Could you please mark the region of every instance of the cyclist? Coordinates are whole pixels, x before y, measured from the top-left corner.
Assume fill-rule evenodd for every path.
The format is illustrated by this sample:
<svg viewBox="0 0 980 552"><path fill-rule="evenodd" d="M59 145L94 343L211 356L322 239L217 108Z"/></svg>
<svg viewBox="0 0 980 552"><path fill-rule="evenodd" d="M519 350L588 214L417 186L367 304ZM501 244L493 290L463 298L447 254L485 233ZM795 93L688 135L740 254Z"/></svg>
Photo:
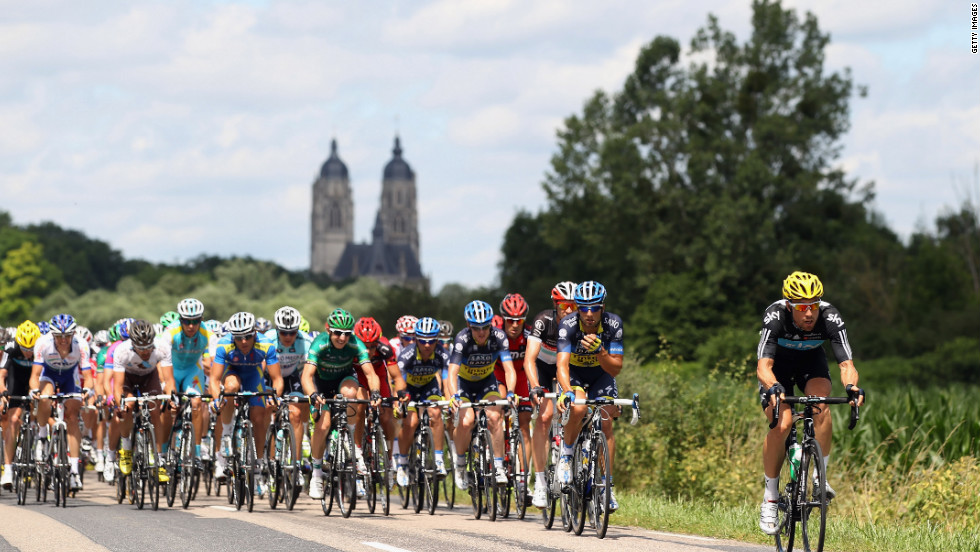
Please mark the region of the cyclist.
<svg viewBox="0 0 980 552"><path fill-rule="evenodd" d="M301 316L298 310L290 306L283 306L274 313L275 328L266 332L265 337L274 343L279 361L284 393L303 395L301 376L303 364L307 356L312 340L308 334L300 329ZM300 458L300 449L309 415L309 409L298 403L289 403L290 421L296 438L294 444L294 458ZM300 474L299 486L304 486L303 475ZM272 384L267 375L266 383L271 386Z"/></svg>
<svg viewBox="0 0 980 552"><path fill-rule="evenodd" d="M306 394L310 395L311 407L321 409L322 414L315 424L311 448L313 467L310 483L310 497L317 500L323 497L322 457L326 446L326 436L330 426L330 409L323 409L324 400L340 394L349 399L366 398L363 389L359 386L353 364L359 364L367 379L371 399L375 406L380 402L380 381L371 362L369 354L363 343L353 335L354 319L348 311L338 308L329 315L326 325L328 331L318 336L312 343L302 374L303 389ZM361 409L355 409L354 421L349 423L351 434L355 430L357 414Z"/></svg>
<svg viewBox="0 0 980 552"><path fill-rule="evenodd" d="M439 320L440 329L439 334L439 340L447 354L451 352L453 343L455 336L453 324L447 320ZM452 395L448 386L448 362L438 377L443 397L451 397ZM445 416L445 426L452 444L451 436L454 434L453 416ZM455 460L455 446L451 444L449 448L453 454Z"/></svg>
<svg viewBox="0 0 980 552"><path fill-rule="evenodd" d="M0 390L8 409L6 423L2 426L5 440L3 444L6 462L3 466L3 473L0 484L6 490L12 489L13 483L11 461L14 457L16 442L20 430L23 408L30 408L30 402L22 399L8 399L9 395L26 396L30 388L30 381L33 370L33 349L40 336L40 332L36 324L27 319L15 329L14 340L7 344L0 355Z"/></svg>
<svg viewBox="0 0 980 552"><path fill-rule="evenodd" d="M514 391L518 397L529 397L530 388L540 388L536 372L526 371L524 362L530 330L526 324L526 318L529 308L528 304L520 293L513 293L505 296L500 305L500 315L502 319L503 329L507 337L509 350L514 366L517 379ZM530 422L533 408L530 400L521 400L518 406L518 420L524 443L531 443ZM501 394L505 394L505 376L501 360L497 360L494 373L497 379ZM527 461L522 457L521 461Z"/></svg>
<svg viewBox="0 0 980 552"><path fill-rule="evenodd" d="M178 326L178 323L181 317L179 312L175 311L168 311L160 317L160 324L165 330L169 330L170 328Z"/></svg>
<svg viewBox="0 0 980 552"><path fill-rule="evenodd" d="M564 438L562 452L556 473L560 482L566 484L571 482L571 463L574 444L580 432L587 407L569 405L574 398L619 398L615 377L620 373L623 363L623 325L620 316L604 311L606 289L597 281L586 281L576 286L574 298L577 308L575 312L563 318L559 326L556 361L557 367L556 378L563 391L558 403L559 412L572 408L563 430ZM614 466L615 442L612 429L613 418L618 417L618 408L602 407L607 410L603 416L602 429L608 440L610 466ZM614 486L610 483L610 512L618 509Z"/></svg>
<svg viewBox="0 0 980 552"><path fill-rule="evenodd" d="M112 366L114 385L113 394L116 404L122 405L116 416L120 417L121 447L119 454L119 465L122 475L130 475L132 468L132 445L131 435L133 423L133 412L137 409L134 403L121 403L122 398L143 395L155 395L169 392L174 389L174 380L170 348L164 340L157 340L152 326L146 320L137 320L129 325L128 331L130 338L115 349ZM168 439L169 428L159 408L152 408L151 417L156 436L154 455L148 461L154 462L161 447ZM165 469L161 464L158 474L158 480L162 482L170 481Z"/></svg>
<svg viewBox="0 0 980 552"><path fill-rule="evenodd" d="M215 335L202 324L204 309L203 303L195 298L185 298L177 304L176 320L167 324L163 339L169 345L175 386L174 390L181 393L203 395L207 386L207 378L212 362L211 353L218 343ZM192 421L195 431L195 463L209 459L207 448L201 449L202 438L207 431L209 419L199 397L191 400Z"/></svg>
<svg viewBox="0 0 980 552"><path fill-rule="evenodd" d="M417 321L417 317L410 315L404 315L396 321L396 329L397 337L390 340L390 344L394 349L396 357L402 349L411 345L414 339L414 328Z"/></svg>
<svg viewBox="0 0 980 552"><path fill-rule="evenodd" d="M449 362L448 354L438 341L439 323L432 317L423 317L418 320L414 328L415 341L414 345L405 347L398 356L398 367L404 375L409 399L414 401L425 400L439 401L443 399L437 376ZM419 416L415 407L411 407L402 423L401 432L399 436L399 450L396 456L397 470L396 478L399 485L403 487L408 486L408 454L415 430L419 423ZM436 468L441 476L446 476L444 457L444 430L441 407L430 407L429 411L434 447Z"/></svg>
<svg viewBox="0 0 980 552"><path fill-rule="evenodd" d="M500 328L491 328L490 324L494 315L492 307L484 301L474 300L464 307L464 317L468 326L457 334L450 357L448 380L452 406L456 407L464 400L468 402L499 399L501 395L497 380L493 372L495 363L498 358L502 361L505 377L506 396L511 402L515 400L516 375L509 351L506 335ZM470 444L472 430L475 422L474 410L466 410L459 418L453 437L457 452L455 476L457 486L464 491L469 487L465 475L466 452ZM500 407L491 407L486 409L489 427L495 454L503 453L503 427ZM507 476L502 455L494 458L495 467L497 484L507 484Z"/></svg>
<svg viewBox="0 0 980 552"><path fill-rule="evenodd" d="M263 380L263 364L271 379L276 395L282 395L283 385L276 348L270 340L256 332L256 320L253 314L248 312L237 312L228 320L229 334L218 341L210 372L210 387L212 398L212 408L221 413L221 446L215 458L215 476L220 480L225 480L227 463L226 457L232 453L232 437L235 409L232 401L220 400L221 389L228 393L264 391ZM250 413L257 458L264 458L265 435L271 419L266 404L275 400L263 401L261 397L252 397Z"/></svg>
<svg viewBox="0 0 980 552"><path fill-rule="evenodd" d="M361 317L354 326L354 335L363 343L369 354L372 364L379 379L381 397L386 398L392 396L390 382L394 382L396 394L400 399L407 399L406 384L398 365L396 356L387 339L383 336L380 324L370 317ZM391 409L380 409L380 420L389 450L392 450L392 444L395 437L396 425ZM355 366L359 383L364 388L368 387L366 376L359 366ZM359 443L361 439L354 441Z"/></svg>
<svg viewBox="0 0 980 552"><path fill-rule="evenodd" d="M795 271L784 279L782 290L783 299L773 303L765 310L758 352L757 376L759 381L761 404L770 420L775 399L783 398L797 387L806 395L830 396L832 387L826 356L821 344L828 340L840 369L840 378L849 396L860 406L864 403L864 391L857 387L858 377L844 323L837 308L822 300L823 286L818 277L810 273ZM781 403L779 425L769 431L763 444L763 461L765 486L764 497L760 510L760 527L765 534L777 533L778 509L778 475L785 456L785 442L793 423L792 416L783 415L791 406ZM815 434L824 455L822 461L826 467L831 449L832 422L828 408L817 408L814 423ZM828 500L837 495L829 483L825 482Z"/></svg>
<svg viewBox="0 0 980 552"><path fill-rule="evenodd" d="M46 395L56 393L69 394L79 392L91 393L92 383L90 371L86 369L90 364L88 356L88 346L75 338L76 321L70 314L57 314L50 320L49 333L36 340L34 351L34 364L30 381L31 394ZM72 399L65 402L65 418L67 429L71 475L70 487L73 491L82 490L81 479L78 474L78 464L81 433L79 421L80 400ZM46 422L50 418L52 404L49 399L39 400L36 415L40 426L37 437L36 460L42 461L45 456L44 444L47 440L48 426Z"/></svg>
<svg viewBox="0 0 980 552"><path fill-rule="evenodd" d="M553 308L546 309L537 314L533 320L531 332L527 339L527 345L524 362L524 369L529 375L533 373L540 386L531 389L532 401L538 404L539 410L532 436L532 453L535 469L535 487L531 505L544 509L547 505L547 483L544 470L548 436L554 412L552 401L540 401L541 397L545 391L553 388L555 383L557 350L558 328L562 318L575 312L574 291L576 286L575 282L565 281L555 285L551 293Z"/></svg>

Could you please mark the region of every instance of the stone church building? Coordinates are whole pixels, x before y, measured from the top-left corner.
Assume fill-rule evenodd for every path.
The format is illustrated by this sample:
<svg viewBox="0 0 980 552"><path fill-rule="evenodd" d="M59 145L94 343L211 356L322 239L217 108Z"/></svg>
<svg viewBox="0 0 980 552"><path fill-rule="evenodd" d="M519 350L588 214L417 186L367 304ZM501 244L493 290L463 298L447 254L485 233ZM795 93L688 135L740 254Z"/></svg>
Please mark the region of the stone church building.
<svg viewBox="0 0 980 552"><path fill-rule="evenodd" d="M339 157L336 139L332 140L330 156L323 165L313 187L311 226L311 272L329 275L336 281L368 275L386 285L399 285L420 289L428 287L419 262L419 241L415 175L408 163L402 158L400 139L395 136L393 157L386 165L383 172L380 207L375 220L371 243L353 243L354 211L350 180L347 167Z"/></svg>

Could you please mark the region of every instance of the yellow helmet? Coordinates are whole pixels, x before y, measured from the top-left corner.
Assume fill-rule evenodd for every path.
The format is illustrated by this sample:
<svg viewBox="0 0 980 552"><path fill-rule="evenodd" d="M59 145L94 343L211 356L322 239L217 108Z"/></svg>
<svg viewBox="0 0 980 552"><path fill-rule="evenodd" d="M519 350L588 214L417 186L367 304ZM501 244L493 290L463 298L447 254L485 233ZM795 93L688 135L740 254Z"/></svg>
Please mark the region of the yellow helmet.
<svg viewBox="0 0 980 552"><path fill-rule="evenodd" d="M817 276L806 272L799 271L795 271L784 279L782 291L784 298L791 300L800 300L819 299L823 294L823 285Z"/></svg>
<svg viewBox="0 0 980 552"><path fill-rule="evenodd" d="M27 320L18 326L15 335L15 340L20 347L29 348L33 348L37 340L41 335L39 327L30 320Z"/></svg>

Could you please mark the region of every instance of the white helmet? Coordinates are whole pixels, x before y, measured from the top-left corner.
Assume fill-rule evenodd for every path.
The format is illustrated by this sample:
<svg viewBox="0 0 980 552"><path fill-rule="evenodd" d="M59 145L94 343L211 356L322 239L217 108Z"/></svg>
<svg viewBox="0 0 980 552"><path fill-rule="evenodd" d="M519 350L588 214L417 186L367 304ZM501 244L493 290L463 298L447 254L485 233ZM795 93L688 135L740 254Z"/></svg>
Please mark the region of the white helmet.
<svg viewBox="0 0 980 552"><path fill-rule="evenodd" d="M248 312L239 312L232 315L228 320L229 332L235 336L241 336L251 334L255 332L256 321L254 315Z"/></svg>
<svg viewBox="0 0 980 552"><path fill-rule="evenodd" d="M177 307L177 311L180 317L188 319L197 319L202 318L204 311L204 305L198 300L194 298L186 298L178 303Z"/></svg>
<svg viewBox="0 0 980 552"><path fill-rule="evenodd" d="M93 334L91 332L87 327L78 325L76 328L76 336L77 336L84 340L87 344L91 344L93 338Z"/></svg>
<svg viewBox="0 0 980 552"><path fill-rule="evenodd" d="M152 326L156 336L160 335L164 332L164 328L162 324L158 323L153 323Z"/></svg>
<svg viewBox="0 0 980 552"><path fill-rule="evenodd" d="M301 320L300 312L296 309L290 306L283 306L275 312L274 318L275 324L277 330L290 331L298 330Z"/></svg>

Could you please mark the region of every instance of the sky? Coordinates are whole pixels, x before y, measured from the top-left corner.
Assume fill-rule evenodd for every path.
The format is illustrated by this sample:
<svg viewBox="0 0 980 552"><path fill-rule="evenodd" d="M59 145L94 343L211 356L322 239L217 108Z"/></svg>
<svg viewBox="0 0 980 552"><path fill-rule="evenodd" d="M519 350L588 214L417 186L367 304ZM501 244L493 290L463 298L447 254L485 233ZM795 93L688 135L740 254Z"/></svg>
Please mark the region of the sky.
<svg viewBox="0 0 980 552"><path fill-rule="evenodd" d="M541 184L557 149L556 131L598 89L612 93L621 88L641 47L658 35L674 36L685 48L710 11L743 41L750 31L750 1L432 0L378 2L169 0L156 2L0 0L0 205L19 225L49 220L107 242L127 257L180 263L201 254L254 256L295 269L309 268L312 185L334 139L349 170L355 205L355 241L368 241L379 204L383 168L390 159L396 134L417 178L421 263L436 292L445 284L486 285L496 281L503 234L520 208L536 213L546 202ZM852 69L854 82L868 87L868 96L851 100L852 124L836 164L860 182L875 182L875 208L901 237L931 226L936 215L970 197L980 201L976 172L980 157L980 56L970 53L970 2L922 0L784 0L784 6L815 13L830 38L826 70Z"/></svg>

